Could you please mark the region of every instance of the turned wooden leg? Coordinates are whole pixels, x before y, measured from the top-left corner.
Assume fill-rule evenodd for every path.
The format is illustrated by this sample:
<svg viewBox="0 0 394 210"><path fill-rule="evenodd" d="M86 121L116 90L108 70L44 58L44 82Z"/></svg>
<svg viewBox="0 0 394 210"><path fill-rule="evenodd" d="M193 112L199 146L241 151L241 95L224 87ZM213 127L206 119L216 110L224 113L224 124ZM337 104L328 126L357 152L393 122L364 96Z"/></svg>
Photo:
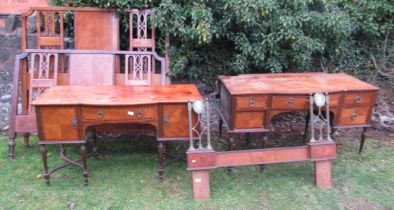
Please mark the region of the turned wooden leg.
<svg viewBox="0 0 394 210"><path fill-rule="evenodd" d="M97 160L98 158L98 154L99 156L97 142L97 138L96 129L95 131L94 129L92 138L93 150L93 155L94 155Z"/></svg>
<svg viewBox="0 0 394 210"><path fill-rule="evenodd" d="M163 142L159 142L158 145L159 162L159 170L158 168L159 180L162 181L163 181L164 175L164 162L165 148L165 144Z"/></svg>
<svg viewBox="0 0 394 210"><path fill-rule="evenodd" d="M88 185L88 179L89 173L88 175L87 160L87 153L85 144L81 144L80 147L80 153L82 164L83 173L84 183L86 185Z"/></svg>
<svg viewBox="0 0 394 210"><path fill-rule="evenodd" d="M227 147L228 145L228 151L231 151L233 147L235 141L234 140L234 134L229 134L229 141ZM234 167L232 166L228 167L227 166L227 170L229 173L233 171Z"/></svg>
<svg viewBox="0 0 394 210"><path fill-rule="evenodd" d="M15 145L16 143L15 138L9 138L8 144L9 146L9 159L10 161L14 161L14 153Z"/></svg>
<svg viewBox="0 0 394 210"><path fill-rule="evenodd" d="M29 142L29 138L30 134L28 133L24 133L23 136L24 142L24 146L30 146Z"/></svg>
<svg viewBox="0 0 394 210"><path fill-rule="evenodd" d="M327 188L331 187L331 161L329 160L324 160L322 161L315 161L314 166L315 164L315 182L317 187L320 188Z"/></svg>
<svg viewBox="0 0 394 210"><path fill-rule="evenodd" d="M66 153L64 144L61 144L60 147L60 151L61 155L65 156L65 152Z"/></svg>
<svg viewBox="0 0 394 210"><path fill-rule="evenodd" d="M366 139L366 135L365 135L367 128L368 127L363 127L363 131L362 132L360 141L359 154L361 154L363 150L364 144Z"/></svg>
<svg viewBox="0 0 394 210"><path fill-rule="evenodd" d="M210 184L209 171L207 170L203 170L199 171L192 171L193 191L193 195L195 200L203 200L210 199Z"/></svg>
<svg viewBox="0 0 394 210"><path fill-rule="evenodd" d="M221 117L219 117L219 137L222 137L222 133L223 121Z"/></svg>
<svg viewBox="0 0 394 210"><path fill-rule="evenodd" d="M263 135L261 143L261 147L264 149L266 147L266 143L268 139L267 135L264 133L263 134ZM259 167L260 172L263 172L264 170L264 164L260 164Z"/></svg>
<svg viewBox="0 0 394 210"><path fill-rule="evenodd" d="M44 168L44 175L43 173L46 182L49 187L50 184L50 174L48 173L48 169L47 152L46 145L42 144L41 147L41 152Z"/></svg>
<svg viewBox="0 0 394 210"><path fill-rule="evenodd" d="M305 117L305 125L303 137L303 143L306 143L307 141L307 134L309 126L310 117L309 114L306 114Z"/></svg>

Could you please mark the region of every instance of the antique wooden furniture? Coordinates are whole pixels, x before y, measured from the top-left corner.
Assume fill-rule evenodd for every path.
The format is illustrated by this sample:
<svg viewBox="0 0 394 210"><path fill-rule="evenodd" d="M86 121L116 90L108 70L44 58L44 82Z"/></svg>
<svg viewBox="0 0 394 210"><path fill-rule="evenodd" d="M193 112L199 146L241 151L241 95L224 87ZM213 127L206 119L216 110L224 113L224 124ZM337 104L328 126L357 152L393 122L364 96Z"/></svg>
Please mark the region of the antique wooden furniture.
<svg viewBox="0 0 394 210"><path fill-rule="evenodd" d="M221 134L222 124L223 121L229 133L265 132L269 130L272 117L282 112L299 111L308 111L308 94L315 92L328 92L331 98L330 105L330 112L333 116L332 125L335 128L344 128L359 127L364 128L361 139L360 150L361 153L365 139L365 128L370 126L370 121L372 109L374 105L378 89L379 88L359 80L344 73L329 74L327 73L286 73L282 74L250 74L235 76L220 76L220 111L221 119L219 123Z"/></svg>
<svg viewBox="0 0 394 210"><path fill-rule="evenodd" d="M159 58L155 52L155 30L149 27L150 16L152 12L148 9L136 10L137 9L125 10L129 13L130 21L130 51L143 51L145 54L129 54L119 51L120 36L119 31L119 21L115 9L110 9L65 7L36 7L22 14L22 52L28 53L17 56L13 83L12 110L10 114L9 143L10 150L9 155L11 160L14 159L15 138L17 134L23 134L25 146L29 144L29 134L37 132L35 114L31 107L31 103L39 93L52 86L64 85L139 85L170 84L170 80L164 76L169 73L169 60L168 53L169 39L165 38L166 46L166 55L164 59ZM74 45L66 46L66 29L71 30L72 28L65 26L66 18L73 19L73 29L69 34L73 34ZM79 51L40 51L36 50L62 50L72 48ZM35 17L34 26L28 24L30 19ZM37 36L37 41L33 42L32 35ZM99 52L94 50L104 50L108 53ZM30 30L35 34L27 34ZM22 107L18 106L20 100ZM133 25L133 21L139 24Z"/></svg>
<svg viewBox="0 0 394 210"><path fill-rule="evenodd" d="M155 132L159 143L160 159L160 176L162 176L163 164L163 141L174 140L188 140L189 134L188 114L187 101L192 100L201 99L201 95L195 86L190 84L182 85L164 85L142 86L62 86L52 87L32 103L36 111L38 130L45 171L44 173L47 183L49 183L50 175L53 171L48 168L46 149L46 144L80 144L82 165L85 183L88 181L88 176L86 160L87 155L85 145L88 131L98 125L118 124L130 124L129 129L133 129L133 125L137 124L152 128ZM65 158L63 159L69 162L73 162ZM58 167L53 167L57 170Z"/></svg>

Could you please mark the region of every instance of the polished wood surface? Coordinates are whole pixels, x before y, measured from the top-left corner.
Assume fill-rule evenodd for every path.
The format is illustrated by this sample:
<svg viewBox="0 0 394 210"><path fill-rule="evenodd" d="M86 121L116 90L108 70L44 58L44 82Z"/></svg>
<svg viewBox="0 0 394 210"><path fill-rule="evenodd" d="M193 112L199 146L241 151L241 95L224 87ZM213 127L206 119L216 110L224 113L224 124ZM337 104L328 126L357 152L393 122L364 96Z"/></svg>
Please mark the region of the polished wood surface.
<svg viewBox="0 0 394 210"><path fill-rule="evenodd" d="M344 73L329 74L325 73L287 73L283 74L256 74L233 76L220 76L220 109L221 117L230 132L260 132L267 131L270 127L271 119L276 115L283 112L300 111L307 111L309 108L309 94L319 92L328 92L330 97L330 111L333 117L332 124L339 127L358 127L369 126L372 109L374 105L378 88Z"/></svg>
<svg viewBox="0 0 394 210"><path fill-rule="evenodd" d="M57 86L49 89L31 104L35 106L39 136L42 143L59 142L57 141L66 142L80 141L84 139L88 128L95 126L101 126L119 124L142 124L155 129L154 130L159 141L179 140L187 140L189 135L188 124L188 113L187 104L189 100L203 99L196 86L191 84L183 84L181 85L132 86ZM197 117L193 117L195 122ZM131 125L128 129L132 129Z"/></svg>
<svg viewBox="0 0 394 210"><path fill-rule="evenodd" d="M253 94L257 93L261 94L265 93L270 94L294 94L301 93L299 94L322 92L358 91L363 90L378 90L378 88L372 85L357 79L345 73L337 73L333 74L325 73L280 73L276 74L247 74L236 76L221 76L220 80L227 89L233 94L239 95L244 94Z"/></svg>
<svg viewBox="0 0 394 210"><path fill-rule="evenodd" d="M159 103L169 103L186 102L189 100L202 99L202 97L195 85L191 84L181 84L177 85L163 85L141 86L57 86L49 89L39 98L31 103L35 106L39 105L43 106L60 105L96 105L105 106L128 105L148 104Z"/></svg>

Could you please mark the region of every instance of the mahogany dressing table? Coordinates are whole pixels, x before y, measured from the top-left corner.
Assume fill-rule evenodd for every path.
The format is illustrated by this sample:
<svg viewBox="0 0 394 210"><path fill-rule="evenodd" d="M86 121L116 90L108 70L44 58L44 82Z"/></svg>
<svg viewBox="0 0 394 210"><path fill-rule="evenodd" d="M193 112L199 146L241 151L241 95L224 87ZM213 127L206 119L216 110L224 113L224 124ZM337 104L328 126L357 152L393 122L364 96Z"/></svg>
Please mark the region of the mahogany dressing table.
<svg viewBox="0 0 394 210"><path fill-rule="evenodd" d="M370 126L370 120L378 89L377 87L357 79L347 74L343 73L327 74L329 73L281 73L277 74L247 74L236 76L222 76L219 78L220 84L220 120L219 125L221 134L223 121L228 133L238 133L265 132L269 131L272 117L280 113L295 111L308 111L308 97L309 93L322 92L328 92L330 96L330 112L333 120L331 122L333 128L351 128L358 127L363 128L359 152L362 151L365 140L365 129ZM308 116L307 121L306 130L308 127Z"/></svg>
<svg viewBox="0 0 394 210"><path fill-rule="evenodd" d="M82 167L85 184L88 184L88 173L86 161L88 155L85 146L86 141L90 134L94 134L95 126L129 124L138 125L148 128L152 128L155 132L157 137L160 163L159 174L162 179L164 163L163 161L164 149L163 142L173 140L189 140L188 108L187 104L189 100L203 99L195 85L187 84L180 85L125 86L58 86L50 88L36 100L32 102L36 112L37 124L39 138L44 166L44 177L49 185L50 175L57 170L71 164ZM77 161L71 160L65 156L63 146L61 150L61 157L66 161L52 169L48 169L46 146L49 144L79 144L81 151L81 160L82 164ZM97 148L93 137L94 154Z"/></svg>

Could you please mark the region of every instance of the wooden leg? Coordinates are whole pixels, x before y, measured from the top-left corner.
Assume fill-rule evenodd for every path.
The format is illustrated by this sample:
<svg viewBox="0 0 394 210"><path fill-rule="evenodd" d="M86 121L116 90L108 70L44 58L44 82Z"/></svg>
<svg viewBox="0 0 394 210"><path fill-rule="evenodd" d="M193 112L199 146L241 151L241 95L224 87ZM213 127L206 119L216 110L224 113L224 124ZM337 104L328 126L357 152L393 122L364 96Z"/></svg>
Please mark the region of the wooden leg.
<svg viewBox="0 0 394 210"><path fill-rule="evenodd" d="M64 144L61 144L60 147L60 152L64 157L66 155L66 151L65 150Z"/></svg>
<svg viewBox="0 0 394 210"><path fill-rule="evenodd" d="M210 184L209 171L207 170L203 170L199 171L192 171L193 191L193 195L195 200L203 200L210 199Z"/></svg>
<svg viewBox="0 0 394 210"><path fill-rule="evenodd" d="M41 145L41 152L44 168L44 177L47 184L48 185L50 185L50 175L48 171L48 165L47 156L47 152L46 145Z"/></svg>
<svg viewBox="0 0 394 210"><path fill-rule="evenodd" d="M363 150L364 145L366 138L365 134L367 129L367 127L363 127L363 131L362 132L360 141L359 154L361 154Z"/></svg>
<svg viewBox="0 0 394 210"><path fill-rule="evenodd" d="M246 146L249 146L250 142L250 133L246 133Z"/></svg>
<svg viewBox="0 0 394 210"><path fill-rule="evenodd" d="M158 168L159 180L162 181L163 181L164 175L164 162L165 148L165 144L163 142L159 142L158 145L159 162L159 170Z"/></svg>
<svg viewBox="0 0 394 210"><path fill-rule="evenodd" d="M96 129L95 131L94 129L92 138L93 150L93 155L94 155L97 160L98 158L98 154L99 156L97 142L97 138Z"/></svg>
<svg viewBox="0 0 394 210"><path fill-rule="evenodd" d="M306 114L305 117L305 125L303 137L303 143L306 143L307 141L307 134L309 126L310 117L309 114Z"/></svg>
<svg viewBox="0 0 394 210"><path fill-rule="evenodd" d="M83 172L84 184L87 185L88 185L88 175L89 177L87 166L87 155L86 148L85 144L81 144L80 147L80 153L82 165Z"/></svg>
<svg viewBox="0 0 394 210"><path fill-rule="evenodd" d="M24 139L24 146L30 146L29 142L29 138L30 134L28 133L24 133L23 137Z"/></svg>
<svg viewBox="0 0 394 210"><path fill-rule="evenodd" d="M16 143L15 138L9 138L8 144L9 146L9 157L10 161L14 161L14 153L15 145Z"/></svg>
<svg viewBox="0 0 394 210"><path fill-rule="evenodd" d="M263 136L261 142L261 147L264 149L266 147L266 143L268 139L267 135L264 133L263 132ZM259 167L260 172L263 172L264 170L264 164L260 164Z"/></svg>
<svg viewBox="0 0 394 210"><path fill-rule="evenodd" d="M315 161L315 182L317 187L320 188L327 188L331 187L331 161L329 160L324 160L322 161Z"/></svg>
<svg viewBox="0 0 394 210"><path fill-rule="evenodd" d="M223 121L221 117L219 117L219 137L222 137L222 133Z"/></svg>
<svg viewBox="0 0 394 210"><path fill-rule="evenodd" d="M230 134L229 137L229 141L227 147L228 145L228 151L231 151L233 147L234 143L234 134ZM229 173L233 171L234 167L233 166L229 166L228 168L227 166L227 170Z"/></svg>

